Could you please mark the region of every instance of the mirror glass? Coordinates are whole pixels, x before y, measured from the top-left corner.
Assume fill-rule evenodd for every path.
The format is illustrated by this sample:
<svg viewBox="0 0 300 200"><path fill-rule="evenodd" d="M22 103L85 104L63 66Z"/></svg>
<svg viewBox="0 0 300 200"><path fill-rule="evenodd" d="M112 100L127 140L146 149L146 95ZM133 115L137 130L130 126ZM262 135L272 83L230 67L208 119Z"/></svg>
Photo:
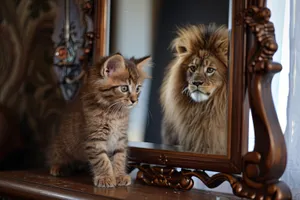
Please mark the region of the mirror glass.
<svg viewBox="0 0 300 200"><path fill-rule="evenodd" d="M212 0L199 1L195 0L184 1L180 0L150 0L146 1L134 0L112 0L111 20L110 25L110 53L120 52L125 57L130 58L131 56L140 57L151 55L152 59L151 67L144 68L152 78L144 82L137 106L132 110L131 114L128 134L131 145L137 145L153 143L158 147L180 151L196 152L202 154L208 154L227 155L227 125L228 121L227 110L228 55L228 44L230 21L230 1Z"/></svg>

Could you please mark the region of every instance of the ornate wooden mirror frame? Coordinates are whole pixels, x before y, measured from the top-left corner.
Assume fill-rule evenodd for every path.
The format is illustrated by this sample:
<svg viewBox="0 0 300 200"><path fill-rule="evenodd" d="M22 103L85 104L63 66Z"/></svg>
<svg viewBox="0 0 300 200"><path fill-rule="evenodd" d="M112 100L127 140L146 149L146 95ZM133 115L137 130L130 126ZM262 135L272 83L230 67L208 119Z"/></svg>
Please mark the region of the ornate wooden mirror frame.
<svg viewBox="0 0 300 200"><path fill-rule="evenodd" d="M231 20L232 24L230 48L230 70L228 115L230 123L228 123L229 150L227 156L201 155L184 152L176 152L159 148L146 148L142 145L130 145L130 151L129 164L131 169L138 168L137 179L150 185L165 186L183 190L188 190L192 188L194 183L191 177L197 177L210 189L218 186L225 181L229 181L235 195L252 199L291 199L291 192L287 185L279 180L285 169L287 155L285 141L277 117L271 94L271 83L273 75L281 71L281 65L272 61L273 56L277 49L277 44L275 40L274 27L273 23L269 21L271 12L266 6L266 0L232 0ZM96 5L96 35L100 32L94 50L94 59L107 53L107 33L109 21L109 14L110 0L97 0ZM254 124L255 136L255 149L251 152L247 152L248 124L249 107L251 110ZM209 170L221 172L210 177L204 170ZM183 168L179 171L172 167ZM195 169L188 170L184 168Z"/></svg>
<svg viewBox="0 0 300 200"><path fill-rule="evenodd" d="M235 195L252 199L291 199L291 193L289 187L283 182L279 181L286 167L287 155L285 141L278 121L271 94L271 83L273 75L281 70L281 65L272 61L273 56L277 49L277 44L275 40L274 27L273 23L269 21L270 17L270 11L266 6L266 0L231 0L232 5L231 16L232 23L230 49L230 70L228 115L229 121L228 126L229 150L227 156L204 155L184 152L177 152L166 149L140 145L130 145L130 152L129 163L131 170L138 167L137 179L151 185L171 187L180 190L188 190L192 188L194 183L192 177L197 177L210 189L218 186L225 181L229 181ZM88 56L93 56L94 63L99 57L108 53L110 12L110 0L82 0L86 14L94 16L93 33L88 33L86 43L86 50L94 49L92 53L87 52ZM248 124L249 109L251 109L255 132L255 146L253 152L247 152ZM1 95L9 97L21 84L26 74L21 74L8 81L7 86L12 86L9 90L5 87L7 94ZM19 68L21 73L28 60L21 60L29 56L24 55L14 58ZM219 172L211 177L203 170L209 170ZM49 21L45 18L43 27L48 29ZM50 12L51 20L55 14ZM9 31L3 29L8 36ZM26 48L20 50L27 52ZM9 102L13 98L7 98ZM5 23L0 24L5 27Z"/></svg>

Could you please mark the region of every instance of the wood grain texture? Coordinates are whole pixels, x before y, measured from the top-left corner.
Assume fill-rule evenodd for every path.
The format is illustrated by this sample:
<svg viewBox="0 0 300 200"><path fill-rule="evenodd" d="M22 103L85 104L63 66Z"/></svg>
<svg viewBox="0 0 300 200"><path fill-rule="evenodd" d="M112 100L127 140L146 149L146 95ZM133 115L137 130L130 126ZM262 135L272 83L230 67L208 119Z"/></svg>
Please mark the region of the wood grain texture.
<svg viewBox="0 0 300 200"><path fill-rule="evenodd" d="M211 200L215 199L218 197L223 200L238 199L230 194L215 193L207 191L192 190L188 192L180 192L165 188L152 187L135 183L128 187L120 187L107 189L103 188L97 188L92 185L91 178L89 175L83 174L75 176L63 178L57 178L49 175L45 171L41 170L42 171L22 171L0 172L0 195L11 197L18 199L97 199L130 199L134 200L157 199L173 200L176 199L188 200L192 199Z"/></svg>
<svg viewBox="0 0 300 200"><path fill-rule="evenodd" d="M110 8L111 0L97 0L94 5L95 7L95 14L94 12L95 18L95 23L94 21L96 28L95 27L95 32L96 40L95 38L94 57L94 62L97 62L98 58L103 56L107 56L109 52L108 53L109 43L109 32Z"/></svg>

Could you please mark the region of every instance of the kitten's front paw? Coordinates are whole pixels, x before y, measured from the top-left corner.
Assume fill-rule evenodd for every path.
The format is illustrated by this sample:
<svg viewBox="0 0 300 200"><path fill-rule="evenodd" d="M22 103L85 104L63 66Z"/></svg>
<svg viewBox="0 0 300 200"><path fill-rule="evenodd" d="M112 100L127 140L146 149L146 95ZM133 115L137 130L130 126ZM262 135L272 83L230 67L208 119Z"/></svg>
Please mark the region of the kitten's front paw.
<svg viewBox="0 0 300 200"><path fill-rule="evenodd" d="M128 175L121 175L117 177L116 176L116 180L117 186L127 186L131 184L131 177Z"/></svg>
<svg viewBox="0 0 300 200"><path fill-rule="evenodd" d="M116 185L116 179L112 176L95 176L94 179L94 186L99 187L107 187L105 188L111 187L115 187Z"/></svg>

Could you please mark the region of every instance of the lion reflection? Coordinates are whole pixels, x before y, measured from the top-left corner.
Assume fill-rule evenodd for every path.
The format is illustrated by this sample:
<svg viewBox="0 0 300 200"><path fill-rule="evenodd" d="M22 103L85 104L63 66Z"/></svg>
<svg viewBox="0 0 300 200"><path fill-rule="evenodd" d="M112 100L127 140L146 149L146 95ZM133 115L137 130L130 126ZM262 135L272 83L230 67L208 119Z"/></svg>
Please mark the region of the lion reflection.
<svg viewBox="0 0 300 200"><path fill-rule="evenodd" d="M226 154L227 148L227 123L226 119L227 115L227 80L228 60L227 56L228 52L228 29L224 26L218 26L214 24L208 25L190 25L179 29L177 36L173 42L173 47L176 53L173 61L168 66L161 90L160 98L163 109L163 126L162 135L164 144L177 145L181 145L185 150L205 154Z"/></svg>

